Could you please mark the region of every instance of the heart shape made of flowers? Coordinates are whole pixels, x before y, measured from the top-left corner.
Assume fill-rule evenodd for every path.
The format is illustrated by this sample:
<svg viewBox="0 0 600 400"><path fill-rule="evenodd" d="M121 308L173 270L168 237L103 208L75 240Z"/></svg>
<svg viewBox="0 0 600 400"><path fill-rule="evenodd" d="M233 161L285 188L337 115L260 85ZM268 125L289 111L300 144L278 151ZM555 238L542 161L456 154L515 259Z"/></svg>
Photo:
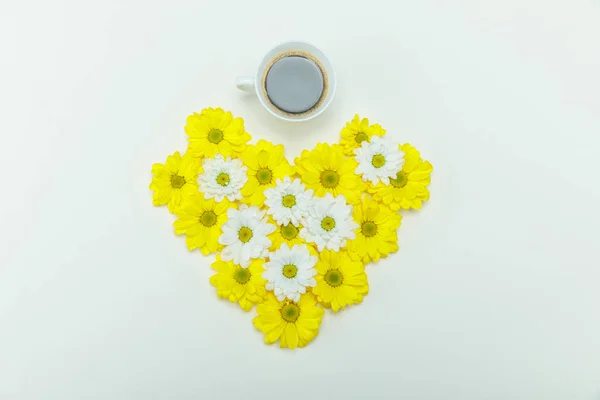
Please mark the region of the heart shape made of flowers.
<svg viewBox="0 0 600 400"><path fill-rule="evenodd" d="M208 108L188 116L185 128L189 143L185 155L176 152L168 156L165 163L152 165L153 205L166 206L177 218L174 225L176 235L185 235L189 251L197 249L205 256L217 254L212 266L216 273L209 279L219 297L238 304L246 312L256 307L255 327L264 334L265 343L292 349L305 346L317 336L326 308L337 313L362 302L369 289L365 266L398 251L397 236L403 210L418 209L429 199L429 186L432 167L412 145L389 142L383 127L357 115L341 129L341 138L339 144L318 143L313 150L303 150L292 165L284 156L284 147L262 140L250 145L251 136L245 129L243 120L220 108Z"/></svg>

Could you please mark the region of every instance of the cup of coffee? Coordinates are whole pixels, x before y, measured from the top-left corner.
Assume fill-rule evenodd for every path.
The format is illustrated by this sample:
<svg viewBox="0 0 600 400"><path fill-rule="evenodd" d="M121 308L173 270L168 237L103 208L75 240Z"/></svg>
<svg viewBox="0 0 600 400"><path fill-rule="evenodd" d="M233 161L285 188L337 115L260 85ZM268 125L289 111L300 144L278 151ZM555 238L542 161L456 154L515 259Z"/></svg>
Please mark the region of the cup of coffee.
<svg viewBox="0 0 600 400"><path fill-rule="evenodd" d="M264 57L255 76L244 76L236 78L236 86L243 91L255 93L263 106L272 114L279 118L289 121L305 121L320 115L330 104L334 96L336 84L334 71L328 59L322 51L307 43L294 41L280 44L267 53Z"/></svg>

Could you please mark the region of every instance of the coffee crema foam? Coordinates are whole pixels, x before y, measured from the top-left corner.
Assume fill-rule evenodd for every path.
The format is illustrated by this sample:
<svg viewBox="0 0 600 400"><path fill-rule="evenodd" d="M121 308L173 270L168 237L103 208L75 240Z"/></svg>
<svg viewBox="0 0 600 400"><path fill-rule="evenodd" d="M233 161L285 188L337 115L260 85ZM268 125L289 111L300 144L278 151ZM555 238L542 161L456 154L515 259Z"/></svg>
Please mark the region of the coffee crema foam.
<svg viewBox="0 0 600 400"><path fill-rule="evenodd" d="M282 116L294 118L302 118L310 115L320 108L327 97L329 86L328 74L321 61L308 52L295 50L281 53L270 60L264 70L261 81L261 87L264 99L268 103L270 108ZM316 103L307 110L299 113L294 113L283 110L273 103L270 98L266 87L267 77L274 64L287 57L301 57L309 60L315 63L319 69L323 79L322 93Z"/></svg>

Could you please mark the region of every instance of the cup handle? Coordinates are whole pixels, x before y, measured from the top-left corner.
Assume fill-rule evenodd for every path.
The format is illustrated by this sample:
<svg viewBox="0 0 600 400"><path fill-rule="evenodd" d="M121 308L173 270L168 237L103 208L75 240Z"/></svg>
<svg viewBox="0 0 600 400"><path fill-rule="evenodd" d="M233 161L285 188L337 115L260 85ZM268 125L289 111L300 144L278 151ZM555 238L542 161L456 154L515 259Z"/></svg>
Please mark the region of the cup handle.
<svg viewBox="0 0 600 400"><path fill-rule="evenodd" d="M255 90L255 78L250 76L241 76L236 78L236 87L241 90L245 92L254 92Z"/></svg>

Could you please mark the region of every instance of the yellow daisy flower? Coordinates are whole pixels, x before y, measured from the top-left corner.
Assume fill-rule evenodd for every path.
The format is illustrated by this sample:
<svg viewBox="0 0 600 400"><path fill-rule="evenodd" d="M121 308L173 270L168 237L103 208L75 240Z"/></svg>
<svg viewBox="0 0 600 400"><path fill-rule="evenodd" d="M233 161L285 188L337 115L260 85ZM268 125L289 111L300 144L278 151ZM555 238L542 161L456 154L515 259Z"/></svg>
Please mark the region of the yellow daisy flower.
<svg viewBox="0 0 600 400"><path fill-rule="evenodd" d="M297 347L304 347L317 336L324 312L322 308L317 305L317 301L315 297L312 293L308 292L302 295L298 303L286 300L282 302L278 301L273 292L268 292L265 301L257 306L257 311L258 315L253 320L253 325L265 335L265 343L272 344L279 340L280 347L294 349Z"/></svg>
<svg viewBox="0 0 600 400"><path fill-rule="evenodd" d="M167 204L169 211L173 212L188 198L197 194L198 190L197 178L201 167L201 162L188 154L184 154L182 158L178 151L173 154L168 156L165 164L154 163L152 167L153 178L149 187L153 192L153 202L154 206L159 206Z"/></svg>
<svg viewBox="0 0 600 400"><path fill-rule="evenodd" d="M382 136L387 132L378 124L369 125L369 121L366 117L361 120L357 113L354 117L352 121L346 123L346 125L342 130L340 143L343 147L345 155L354 156L354 150L361 146L362 141L369 141L373 135Z"/></svg>
<svg viewBox="0 0 600 400"><path fill-rule="evenodd" d="M363 298L368 292L368 283L363 263L359 261L353 261L347 251L337 252L325 250L320 253L318 262L315 266L317 273L315 277L316 285L311 291L317 296L318 301L325 305L327 308L331 307L335 313L341 309L344 310L346 306L361 303Z"/></svg>
<svg viewBox="0 0 600 400"><path fill-rule="evenodd" d="M187 117L187 122L185 128L188 138L188 150L194 157L212 157L219 152L224 156L236 155L242 153L246 148L246 144L252 137L244 130L244 122L242 118L233 118L231 112L226 112L220 108L209 108L202 110L200 114L195 113Z"/></svg>
<svg viewBox="0 0 600 400"><path fill-rule="evenodd" d="M217 290L217 294L219 298L227 299L233 303L237 302L244 311L249 311L254 305L262 302L266 296L265 281L261 275L264 271L263 265L265 261L264 259L253 259L248 268L244 268L231 262L222 261L220 256L217 256L217 260L212 264L212 268L218 273L210 277L210 282Z"/></svg>
<svg viewBox="0 0 600 400"><path fill-rule="evenodd" d="M354 173L358 164L354 159L345 157L342 147L336 144L332 145L320 143L312 151L304 150L301 155L295 159L296 166L302 181L309 189L313 189L316 195L322 197L328 192L334 196L343 195L348 203L355 204L359 202L361 195L365 188L365 184L359 176Z"/></svg>
<svg viewBox="0 0 600 400"><path fill-rule="evenodd" d="M246 150L241 156L243 162L248 168L247 172L248 180L244 187L242 188L243 202L251 205L262 206L265 200L264 190L275 186L277 179L282 179L293 174L293 169L287 160L284 156L284 145L274 145L266 140L261 140L255 145L249 145Z"/></svg>
<svg viewBox="0 0 600 400"><path fill-rule="evenodd" d="M381 182L374 186L368 188L374 199L389 206L392 210L396 211L400 209L420 209L423 202L429 200L430 194L427 187L430 183L430 176L433 168L429 161L423 161L419 153L414 147L409 144L400 145L400 148L404 153L404 164L401 171L397 172L396 179L390 179L390 184L386 185Z"/></svg>
<svg viewBox="0 0 600 400"><path fill-rule="evenodd" d="M360 260L365 264L371 261L377 262L380 258L385 258L389 254L398 251L397 229L400 225L402 216L398 213L383 205L379 204L375 201L365 197L362 201L360 205L355 206L353 210L353 219L359 226L355 231L356 238L348 243L348 250L352 258L356 260Z"/></svg>
<svg viewBox="0 0 600 400"><path fill-rule="evenodd" d="M186 234L186 241L189 251L198 248L205 256L223 248L217 241L222 232L221 227L227 220L227 209L236 207L235 203L232 203L225 199L218 203L211 199L206 199L201 195L192 197L180 207L175 213L178 218L174 223L175 230L175 234Z"/></svg>
<svg viewBox="0 0 600 400"><path fill-rule="evenodd" d="M274 251L280 248L282 244L286 243L291 248L296 244L303 244L305 243L304 239L300 238L299 233L302 225L295 226L290 222L285 225L278 225L271 217L270 222L277 227L273 233L268 236L272 244L269 251Z"/></svg>

